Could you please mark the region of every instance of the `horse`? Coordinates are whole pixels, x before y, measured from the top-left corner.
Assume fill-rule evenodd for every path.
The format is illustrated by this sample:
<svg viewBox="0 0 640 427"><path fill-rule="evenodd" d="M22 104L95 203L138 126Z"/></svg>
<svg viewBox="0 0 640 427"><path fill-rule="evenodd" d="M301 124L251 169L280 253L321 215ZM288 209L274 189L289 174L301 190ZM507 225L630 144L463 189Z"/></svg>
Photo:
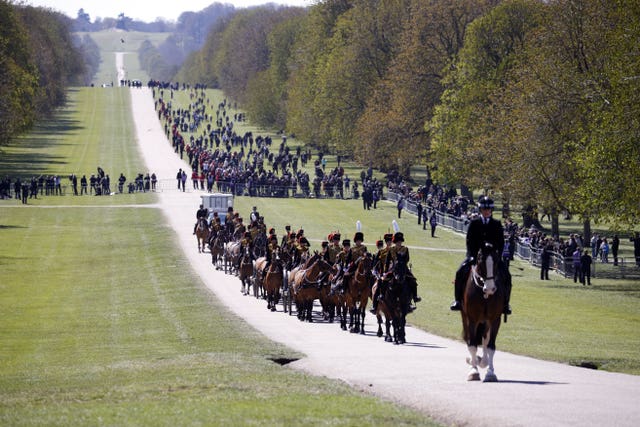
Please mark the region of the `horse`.
<svg viewBox="0 0 640 427"><path fill-rule="evenodd" d="M254 270L253 262L251 252L249 247L245 247L244 251L240 260L240 265L238 275L242 285L241 290L243 294L247 295L250 284L251 286L251 281L250 281L253 276Z"/></svg>
<svg viewBox="0 0 640 427"><path fill-rule="evenodd" d="M411 299L411 293L404 281L404 277L393 274L386 277L391 277L391 280L382 282L382 278L378 278L375 287L382 286L385 288L380 293L381 297L377 304L376 315L378 323L378 329L377 336L382 337L382 316L385 317L386 328L385 341L397 344L402 344L406 343L405 327L406 325L406 316L409 310ZM391 338L390 329L393 325L393 336Z"/></svg>
<svg viewBox="0 0 640 427"><path fill-rule="evenodd" d="M275 254L273 260L269 266L267 271L263 273L263 278L262 283L268 303L267 308L272 311L276 311L276 305L280 298L280 290L282 286L284 277L284 268L281 259Z"/></svg>
<svg viewBox="0 0 640 427"><path fill-rule="evenodd" d="M229 274L237 270L237 266L241 255L241 241L234 241L226 245L224 255L224 271Z"/></svg>
<svg viewBox="0 0 640 427"><path fill-rule="evenodd" d="M367 302L371 295L372 267L373 261L371 255L367 253L361 257L356 262L356 268L348 284L345 294L346 300L346 304L349 309L350 317L349 329L351 333L357 333L364 334L364 322L366 311Z"/></svg>
<svg viewBox="0 0 640 427"><path fill-rule="evenodd" d="M321 282L326 278L326 274L333 267L316 252L307 262L304 267L297 270L292 271L289 278L289 286L293 294L296 304L299 320L304 321L312 322L312 316L313 300L320 298L320 292Z"/></svg>
<svg viewBox="0 0 640 427"><path fill-rule="evenodd" d="M225 234L220 230L217 235L209 244L212 259L212 263L216 268L218 270L222 269L220 263L222 262L225 251L225 242L226 238Z"/></svg>
<svg viewBox="0 0 640 427"><path fill-rule="evenodd" d="M199 253L203 253L205 250L205 246L208 239L209 233L209 227L205 218L199 218L197 224L195 233L196 235Z"/></svg>
<svg viewBox="0 0 640 427"><path fill-rule="evenodd" d="M480 381L480 374L478 368L488 368L483 382L497 382L493 364L493 357L495 353L495 343L501 323L501 316L505 302L505 279L501 273L498 264L500 257L495 248L490 243L485 243L479 251L476 264L471 270L466 280L461 313L463 329L463 338L467 344L470 355L467 359L467 363L471 365L471 369L467 377L467 381ZM477 346L482 343L483 351L482 357L477 354Z"/></svg>

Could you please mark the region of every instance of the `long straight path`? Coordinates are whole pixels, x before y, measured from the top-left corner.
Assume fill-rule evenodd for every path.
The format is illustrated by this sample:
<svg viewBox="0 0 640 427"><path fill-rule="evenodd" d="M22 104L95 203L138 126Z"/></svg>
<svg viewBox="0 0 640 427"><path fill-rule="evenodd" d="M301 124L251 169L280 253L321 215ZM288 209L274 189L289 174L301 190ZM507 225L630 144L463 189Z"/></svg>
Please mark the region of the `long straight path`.
<svg viewBox="0 0 640 427"><path fill-rule="evenodd" d="M288 366L314 374L342 380L363 391L413 407L448 425L504 426L637 426L640 422L640 377L578 368L497 351L494 363L499 383L467 382L466 346L461 342L441 338L411 327L407 329L408 344L395 346L373 336L377 327L372 316L366 318L366 336L344 333L336 324L316 323L301 323L293 316L267 311L265 301L241 296L239 279L214 270L209 255L199 254L192 234L196 211L200 201L199 192L163 191L159 196L161 207L168 222L175 231L177 242L195 270L209 289L239 317L268 337L306 355ZM130 89L139 148L149 170L154 172L162 179L175 177L178 169L188 167L173 151L163 132L154 108L151 89Z"/></svg>

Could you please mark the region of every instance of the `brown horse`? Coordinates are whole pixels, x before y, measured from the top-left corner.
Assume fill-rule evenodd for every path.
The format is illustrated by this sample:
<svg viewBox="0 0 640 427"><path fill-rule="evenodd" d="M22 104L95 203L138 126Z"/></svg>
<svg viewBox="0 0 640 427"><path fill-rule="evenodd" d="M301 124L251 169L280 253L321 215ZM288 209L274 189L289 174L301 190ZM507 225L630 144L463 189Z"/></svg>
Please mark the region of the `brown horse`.
<svg viewBox="0 0 640 427"><path fill-rule="evenodd" d="M199 253L203 253L205 250L205 246L209 236L209 227L205 218L199 218L197 224L195 233L196 235Z"/></svg>
<svg viewBox="0 0 640 427"><path fill-rule="evenodd" d="M349 329L351 333L359 333L364 334L364 322L366 311L367 302L371 295L372 273L372 256L368 253L356 260L356 268L351 278L348 283L348 287L345 292L346 304L349 309L350 317Z"/></svg>
<svg viewBox="0 0 640 427"><path fill-rule="evenodd" d="M250 248L246 247L243 252L242 256L240 260L240 268L239 266L238 276L242 284L241 291L244 295L247 295L249 288L251 284L251 278L253 277L254 269Z"/></svg>
<svg viewBox="0 0 640 427"><path fill-rule="evenodd" d="M225 236L223 232L219 231L216 237L210 242L209 246L211 254L212 260L212 264L216 267L217 271L222 269L221 263L222 263L225 250Z"/></svg>
<svg viewBox="0 0 640 427"><path fill-rule="evenodd" d="M480 380L480 374L477 367L488 368L483 382L494 382L498 380L494 372L493 359L495 351L495 343L501 323L501 316L505 302L505 279L498 268L499 256L491 244L484 244L478 254L477 262L471 271L466 281L461 313L463 328L463 337L468 346L470 356L466 362L472 366L467 378L470 382ZM480 343L483 348L483 356L477 355L477 348Z"/></svg>
<svg viewBox="0 0 640 427"><path fill-rule="evenodd" d="M272 311L276 311L276 305L280 298L280 291L283 284L284 274L284 270L281 259L274 253L274 258L264 275L262 283L268 303L267 308Z"/></svg>
<svg viewBox="0 0 640 427"><path fill-rule="evenodd" d="M322 281L326 279L327 274L331 269L331 265L317 253L309 259L304 267L296 271L294 268L289 277L289 287L293 294L294 302L295 300L299 320L304 321L312 322L312 310L314 300L320 298L320 290Z"/></svg>

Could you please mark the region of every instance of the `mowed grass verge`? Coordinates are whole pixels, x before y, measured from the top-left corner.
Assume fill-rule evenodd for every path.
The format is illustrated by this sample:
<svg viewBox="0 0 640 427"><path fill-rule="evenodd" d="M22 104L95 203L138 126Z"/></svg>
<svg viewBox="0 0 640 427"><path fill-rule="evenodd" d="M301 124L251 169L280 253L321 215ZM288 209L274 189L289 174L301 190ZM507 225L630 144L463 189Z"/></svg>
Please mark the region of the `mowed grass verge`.
<svg viewBox="0 0 640 427"><path fill-rule="evenodd" d="M194 274L176 244L174 231L166 226L161 212L150 204L155 198L150 194L99 197L49 196L22 208L17 201L0 201L0 268L3 272L0 287L0 425L363 425L423 425L431 423L421 415L353 390L340 382L309 376L277 364L272 360L293 359L304 356L265 339L248 325L228 312ZM100 164L115 170L138 155L133 136L120 150L91 154L81 161L76 154L61 154L71 135L52 133L49 140L42 138L40 149L23 156L51 155L61 160L53 166L39 166L44 173L54 173L61 164ZM92 109L98 115L107 113L95 106L110 103L110 95L101 89L81 89L72 99L78 114ZM103 128L91 132L113 135L128 125L116 119L95 121ZM97 91L95 102L85 103L84 91ZM99 144L93 137L86 136L86 145ZM2 174L11 174L12 168L2 168ZM78 123L78 133L86 126Z"/></svg>

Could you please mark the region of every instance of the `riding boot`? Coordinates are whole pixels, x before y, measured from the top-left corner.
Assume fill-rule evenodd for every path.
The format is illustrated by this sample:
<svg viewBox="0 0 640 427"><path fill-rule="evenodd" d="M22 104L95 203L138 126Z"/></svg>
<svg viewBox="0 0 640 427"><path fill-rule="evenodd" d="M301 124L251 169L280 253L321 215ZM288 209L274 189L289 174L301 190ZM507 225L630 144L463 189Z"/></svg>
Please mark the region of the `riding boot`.
<svg viewBox="0 0 640 427"><path fill-rule="evenodd" d="M503 310L503 314L509 315L513 314L509 303L512 286L512 280L511 275L506 266L503 266L503 272L505 275L505 304Z"/></svg>
<svg viewBox="0 0 640 427"><path fill-rule="evenodd" d="M414 303L417 303L421 301L421 297L417 295L417 282L414 278L411 282L412 292L412 296Z"/></svg>
<svg viewBox="0 0 640 427"><path fill-rule="evenodd" d="M372 309L369 311L373 314L376 314L378 304L379 296L379 289L377 288L372 298Z"/></svg>
<svg viewBox="0 0 640 427"><path fill-rule="evenodd" d="M455 299L450 306L450 310L455 311L460 311L462 308L462 303L464 288L464 280L466 275L467 267L466 261L458 270L456 274L454 285L454 295Z"/></svg>
<svg viewBox="0 0 640 427"><path fill-rule="evenodd" d="M198 226L197 222L194 226L193 233L194 236L196 234L197 224Z"/></svg>

